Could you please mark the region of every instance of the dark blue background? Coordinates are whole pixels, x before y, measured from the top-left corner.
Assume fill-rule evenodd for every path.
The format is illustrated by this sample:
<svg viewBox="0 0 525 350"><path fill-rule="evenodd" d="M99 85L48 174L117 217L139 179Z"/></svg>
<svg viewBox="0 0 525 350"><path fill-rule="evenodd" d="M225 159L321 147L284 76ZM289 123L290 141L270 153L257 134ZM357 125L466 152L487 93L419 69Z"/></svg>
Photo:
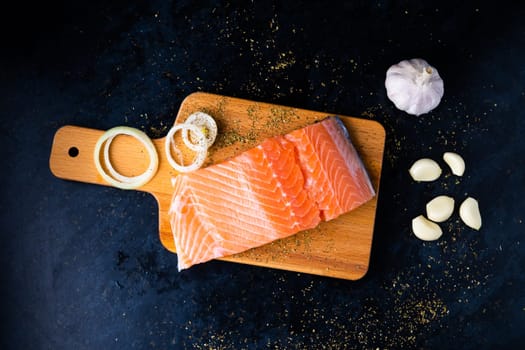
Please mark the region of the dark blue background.
<svg viewBox="0 0 525 350"><path fill-rule="evenodd" d="M525 34L524 7L496 2L490 6L475 2L424 2L358 1L335 5L324 2L115 1L18 3L2 8L0 74L0 147L2 151L0 222L0 299L1 349L121 349L402 348L489 349L515 348L525 341L525 298L523 269L525 265L524 186ZM354 282L215 261L178 273L175 256L164 249L158 239L156 202L147 194L58 180L51 175L47 164L54 131L66 124L105 129L122 124L144 129L152 138L165 135L182 100L196 90L376 120L385 126L387 138L378 212L369 273L362 280ZM423 57L438 69L446 84L443 101L432 113L416 118L395 109L384 90L385 72L390 65L411 57ZM456 213L444 226L444 236L439 242L423 243L410 232L410 220L424 211L424 204L437 194L452 194L457 202L469 195L479 199L484 224L479 233L463 226ZM408 177L407 168L419 157L441 158L443 151L457 151L466 158L467 172L459 181L448 173L432 184L417 184Z"/></svg>

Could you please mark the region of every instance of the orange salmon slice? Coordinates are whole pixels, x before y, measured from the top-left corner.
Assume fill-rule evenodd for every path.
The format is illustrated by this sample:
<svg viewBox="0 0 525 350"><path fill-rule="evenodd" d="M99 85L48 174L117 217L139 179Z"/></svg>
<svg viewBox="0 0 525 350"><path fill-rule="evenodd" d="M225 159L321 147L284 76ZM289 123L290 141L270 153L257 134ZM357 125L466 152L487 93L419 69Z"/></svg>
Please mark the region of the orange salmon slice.
<svg viewBox="0 0 525 350"><path fill-rule="evenodd" d="M230 159L174 178L174 192L169 212L171 228L177 249L179 271L200 263L245 251L317 226L322 221L329 221L365 203L374 197L375 193L366 170L342 122L336 117L331 117L288 134L265 139L261 144Z"/></svg>

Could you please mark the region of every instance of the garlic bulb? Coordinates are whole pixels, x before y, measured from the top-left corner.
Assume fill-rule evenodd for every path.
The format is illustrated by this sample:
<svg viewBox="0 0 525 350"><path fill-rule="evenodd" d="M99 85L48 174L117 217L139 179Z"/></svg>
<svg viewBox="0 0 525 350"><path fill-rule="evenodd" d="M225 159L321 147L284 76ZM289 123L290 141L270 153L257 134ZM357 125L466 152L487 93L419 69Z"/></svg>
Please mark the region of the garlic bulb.
<svg viewBox="0 0 525 350"><path fill-rule="evenodd" d="M434 109L440 102L444 92L443 81L435 68L428 64L425 60L416 58L402 61L397 64L392 66L387 70L385 84L388 98L394 103L397 108L410 114L418 116Z"/></svg>

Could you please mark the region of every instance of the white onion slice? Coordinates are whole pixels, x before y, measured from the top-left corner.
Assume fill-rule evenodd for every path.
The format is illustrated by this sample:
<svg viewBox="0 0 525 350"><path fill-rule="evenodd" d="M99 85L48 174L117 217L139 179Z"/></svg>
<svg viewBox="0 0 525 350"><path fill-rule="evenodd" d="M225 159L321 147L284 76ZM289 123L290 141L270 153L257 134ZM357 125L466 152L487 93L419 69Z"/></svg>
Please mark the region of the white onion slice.
<svg viewBox="0 0 525 350"><path fill-rule="evenodd" d="M142 186L150 181L157 172L159 161L156 149L150 138L143 132L137 129L125 126L120 126L107 130L96 142L94 152L94 160L96 169L105 181L114 186L123 189L134 189ZM109 148L112 141L118 135L127 135L133 137L143 144L147 151L150 159L150 162L146 170L140 175L131 177L125 176L117 172L113 167L110 161L109 154ZM109 175L104 169L100 161L100 150L104 144L104 166L108 169Z"/></svg>
<svg viewBox="0 0 525 350"><path fill-rule="evenodd" d="M165 152L168 161L173 168L179 172L188 172L196 170L202 166L206 158L208 146L207 148L206 136L201 128L193 124L181 123L173 126L168 133L165 140ZM194 143L196 155L192 163L188 165L179 164L172 156L171 151L171 146L175 133L180 130L183 134L187 131L194 133L197 137L197 144Z"/></svg>
<svg viewBox="0 0 525 350"><path fill-rule="evenodd" d="M104 142L103 157L103 161L106 168L110 176L119 181L128 183L136 181L141 178L142 175L131 177L126 176L119 173L114 168L111 163L109 156L109 151L110 145L113 140L118 135L114 135L109 138Z"/></svg>
<svg viewBox="0 0 525 350"><path fill-rule="evenodd" d="M215 140L217 136L218 129L215 120L209 115L203 112L195 112L188 117L184 122L184 124L190 124L195 125L206 131L203 131L206 139L207 148L211 147ZM184 144L189 148L194 151L199 152L199 145L194 141L199 138L195 133L185 128L182 132L182 136Z"/></svg>

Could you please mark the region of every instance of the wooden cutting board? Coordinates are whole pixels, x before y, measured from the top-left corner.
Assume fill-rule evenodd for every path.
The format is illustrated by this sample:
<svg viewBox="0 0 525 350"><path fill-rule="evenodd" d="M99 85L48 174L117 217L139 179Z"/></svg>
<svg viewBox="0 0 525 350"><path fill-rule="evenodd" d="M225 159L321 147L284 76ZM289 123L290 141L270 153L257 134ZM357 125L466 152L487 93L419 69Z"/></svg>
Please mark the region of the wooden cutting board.
<svg viewBox="0 0 525 350"><path fill-rule="evenodd" d="M378 196L357 209L329 222L325 222L315 228L246 252L221 259L228 261L354 280L363 277L368 270ZM219 135L214 145L210 148L206 165L222 161L260 143L264 138L287 133L333 114L288 107L199 92L189 95L181 105L174 123L181 122L195 111L204 111L216 119L219 129ZM93 159L94 144L104 131L74 126L65 126L56 131L50 157L50 168L53 174L59 178L103 185L108 185L97 172ZM379 194L379 188L385 140L385 130L378 122L357 118L340 116L349 131L352 141L359 153L370 175L374 187ZM138 189L152 194L158 202L160 240L164 247L175 254L176 250L169 223L168 211L172 194L171 179L178 173L170 167L164 154L164 138L153 139L159 156L159 168L152 180ZM113 165L121 173L129 176L138 175L146 169L150 159L140 143L131 137L122 135L115 138L110 149L110 157Z"/></svg>

